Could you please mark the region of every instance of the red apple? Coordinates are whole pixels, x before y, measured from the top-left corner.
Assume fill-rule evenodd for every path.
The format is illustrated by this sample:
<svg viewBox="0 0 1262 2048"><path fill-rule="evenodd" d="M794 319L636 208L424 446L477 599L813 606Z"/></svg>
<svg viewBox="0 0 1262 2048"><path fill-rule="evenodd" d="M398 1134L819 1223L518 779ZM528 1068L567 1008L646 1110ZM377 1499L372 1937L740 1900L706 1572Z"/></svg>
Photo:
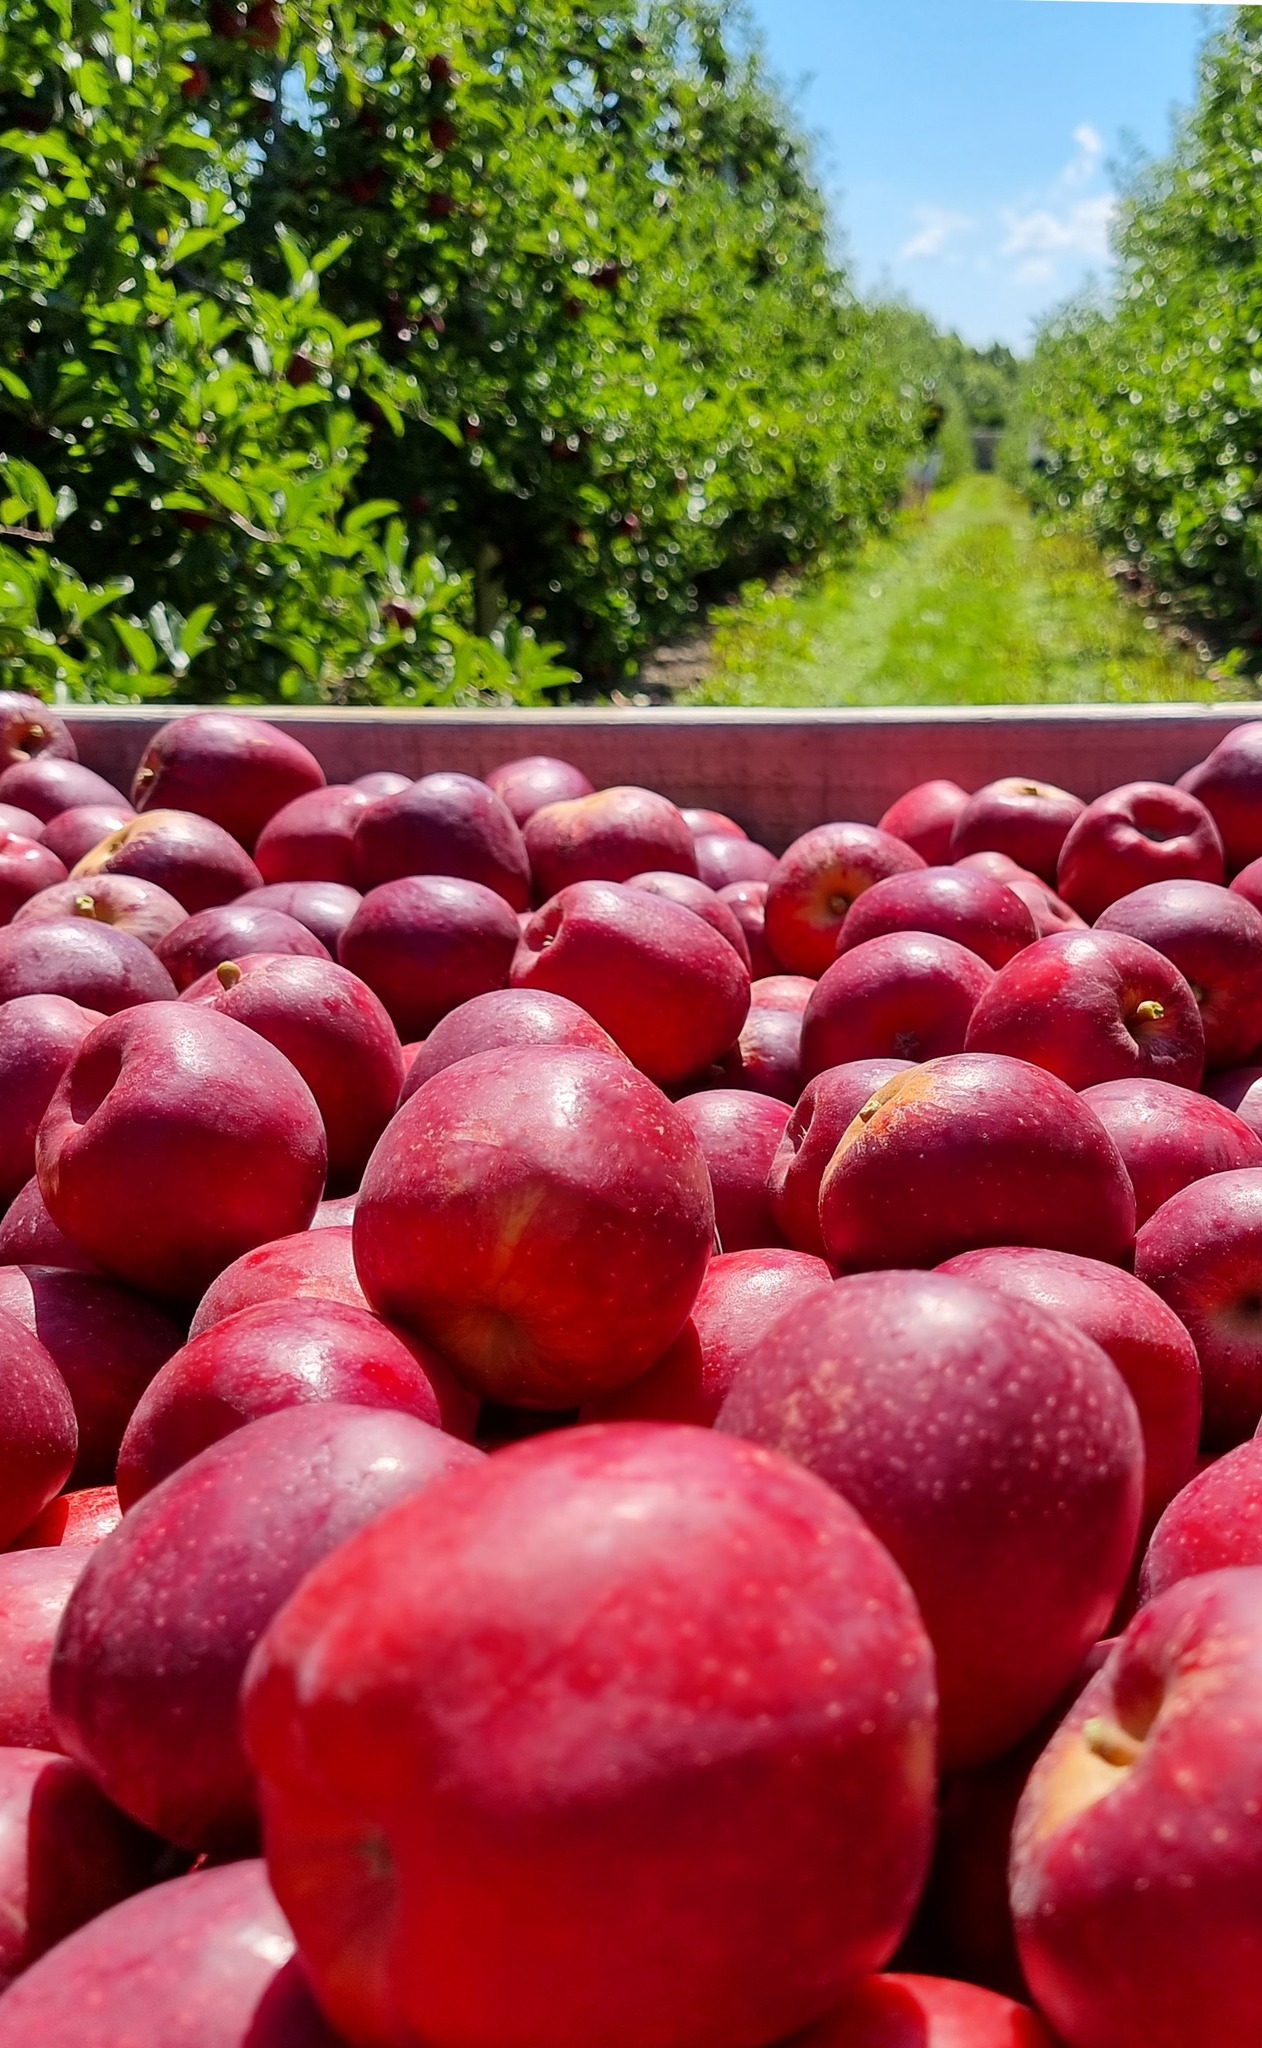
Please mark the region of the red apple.
<svg viewBox="0 0 1262 2048"><path fill-rule="evenodd" d="M261 885L262 878L254 864L235 839L211 820L189 812L153 809L114 832L79 860L72 872L74 880L104 874L129 875L158 884L182 904L187 915L227 902Z"/></svg>
<svg viewBox="0 0 1262 2048"><path fill-rule="evenodd" d="M474 880L428 875L403 878L370 890L339 940L340 963L365 983L383 1003L401 1039L425 1036L441 1018L470 998L505 986L518 942L518 922L502 895Z"/></svg>
<svg viewBox="0 0 1262 2048"><path fill-rule="evenodd" d="M1111 904L1098 919L1097 929L1125 933L1150 945L1169 959L1191 986L1201 1012L1206 1042L1206 1062L1210 1068L1233 1067L1245 1062L1262 1039L1262 914L1237 893L1205 881L1177 880L1150 884Z"/></svg>
<svg viewBox="0 0 1262 2048"><path fill-rule="evenodd" d="M354 1225L354 1253L360 1280L374 1309L435 1345L471 1391L522 1406L561 1408L637 1377L659 1358L680 1331L692 1308L713 1242L715 1209L704 1158L687 1120L628 1062L583 1048L534 1046L490 1051L459 1062L433 1077L404 1105L382 1138L366 1171Z"/></svg>
<svg viewBox="0 0 1262 2048"><path fill-rule="evenodd" d="M320 940L332 957L336 957L341 936L363 900L357 890L336 882L284 882L246 891L236 900L239 905L254 905L277 910L303 924Z"/></svg>
<svg viewBox="0 0 1262 2048"><path fill-rule="evenodd" d="M410 1415L326 1401L268 1413L199 1453L131 1507L114 1533L89 1553L62 1618L52 1661L51 1692L55 1728L66 1752L84 1765L115 1804L155 1832L189 1850L240 1851L255 1833L255 1792L237 1732L237 1693L248 1654L270 1619L319 1559L383 1510L461 1465L481 1462L479 1453Z"/></svg>
<svg viewBox="0 0 1262 2048"><path fill-rule="evenodd" d="M0 1555L0 1742L7 1748L57 1749L49 1696L49 1673L54 1640L69 1596L88 1558L86 1549L39 1548L10 1551Z"/></svg>
<svg viewBox="0 0 1262 2048"><path fill-rule="evenodd" d="M616 786L587 796L544 806L527 821L524 833L538 899L546 900L570 884L594 880L621 882L646 871L668 870L696 876L697 866L692 835L675 805L654 792L630 786Z"/></svg>
<svg viewBox="0 0 1262 2048"><path fill-rule="evenodd" d="M84 1771L66 1758L38 1748L0 1748L0 1992L9 1986L34 1962L76 1930L152 1881L159 1844L110 1805Z"/></svg>
<svg viewBox="0 0 1262 2048"><path fill-rule="evenodd" d="M161 728L143 753L132 786L131 799L139 812L173 811L197 814L217 824L249 851L269 818L297 796L324 785L324 773L314 756L298 742L258 716L217 710L184 713Z"/></svg>
<svg viewBox="0 0 1262 2048"><path fill-rule="evenodd" d="M186 919L163 938L154 949L179 991L185 991L224 963L236 963L247 957L288 955L317 959L330 965L327 950L306 926L276 909L238 903L208 909Z"/></svg>
<svg viewBox="0 0 1262 2048"><path fill-rule="evenodd" d="M1253 1815L1262 1804L1262 1570L1242 1568L1187 1579L1141 1611L1072 1710L1035 1768L1019 1808L1012 1853L1011 1890L1022 1961L1039 2006L1072 2048L1184 2048L1203 2042L1217 2048L1252 2048L1262 1994L1262 1956L1256 1932L1262 1908L1262 1848Z"/></svg>
<svg viewBox="0 0 1262 2048"><path fill-rule="evenodd" d="M583 1404L582 1421L653 1420L711 1426L747 1356L774 1322L833 1280L825 1261L790 1250L761 1248L716 1255L709 1263L691 1317L678 1338L650 1371L630 1384Z"/></svg>
<svg viewBox="0 0 1262 2048"><path fill-rule="evenodd" d="M100 1020L100 1014L58 995L35 994L17 997L0 1005L0 1209L9 1204L34 1172L35 1134L54 1089L88 1031Z"/></svg>
<svg viewBox="0 0 1262 2048"><path fill-rule="evenodd" d="M694 836L694 848L699 878L715 892L729 885L745 882L768 882L777 865L776 856L765 847L742 836L738 838L726 832Z"/></svg>
<svg viewBox="0 0 1262 2048"><path fill-rule="evenodd" d="M42 844L11 832L0 831L0 926L7 925L21 906L44 890L67 879L67 869L61 860Z"/></svg>
<svg viewBox="0 0 1262 2048"><path fill-rule="evenodd" d="M966 792L952 780L939 777L914 786L897 799L879 820L879 829L909 845L928 863L935 864L948 861L954 824L969 800Z"/></svg>
<svg viewBox="0 0 1262 2048"><path fill-rule="evenodd" d="M360 2040L561 2048L752 2048L815 2018L895 1947L924 1872L932 1809L933 1685L928 1643L902 1579L851 1509L790 1463L700 1430L620 1423L519 1444L377 1521L315 1571L273 1625L253 1658L243 1699L247 1742L260 1777L270 1871L326 2014ZM409 1852L441 1831L443 1858ZM320 1891L307 1876L318 1852Z"/></svg>
<svg viewBox="0 0 1262 2048"><path fill-rule="evenodd" d="M735 1046L723 1061L720 1071L728 1085L752 1091L790 1106L797 1100L802 1088L801 1061L802 1012L777 1006L752 1004Z"/></svg>
<svg viewBox="0 0 1262 2048"><path fill-rule="evenodd" d="M885 1083L910 1070L913 1063L900 1059L872 1059L834 1066L809 1082L792 1112L768 1171L768 1194L777 1224L785 1239L800 1251L822 1258L825 1254L819 1219L820 1184L841 1140L862 1109Z"/></svg>
<svg viewBox="0 0 1262 2048"><path fill-rule="evenodd" d="M583 772L566 761L543 755L516 758L492 768L484 778L488 786L507 807L520 829L536 811L552 803L577 799L593 794L593 786Z"/></svg>
<svg viewBox="0 0 1262 2048"><path fill-rule="evenodd" d="M1065 840L1055 878L1057 891L1085 918L1094 922L1110 904L1144 886L1166 880L1191 879L1220 884L1225 880L1222 842L1209 812L1194 797L1160 783L1139 781L1127 784L1096 799L1084 812Z"/></svg>
<svg viewBox="0 0 1262 2048"><path fill-rule="evenodd" d="M340 2048L316 2010L293 1950L293 1939L269 1889L262 1862L244 1860L192 1872L101 1913L26 1973L6 1997L4 2021L7 2048Z"/></svg>
<svg viewBox="0 0 1262 2048"><path fill-rule="evenodd" d="M721 901L729 906L743 929L750 952L752 973L757 977L767 978L781 973L780 966L767 941L765 929L765 909L768 884L743 882L727 885L717 892Z"/></svg>
<svg viewBox="0 0 1262 2048"><path fill-rule="evenodd" d="M413 778L399 772L378 770L369 772L354 778L350 787L363 792L373 801L383 796L397 794L408 787Z"/></svg>
<svg viewBox="0 0 1262 2048"><path fill-rule="evenodd" d="M318 1109L307 1085L283 1056L252 1030L195 1005L148 1004L98 1025L84 1042L50 1102L36 1141L39 1186L54 1222L100 1267L143 1291L182 1300L194 1300L226 1265L254 1246L307 1226L322 1192L328 1156Z"/></svg>
<svg viewBox="0 0 1262 2048"><path fill-rule="evenodd" d="M1258 1136L1262 1139L1262 1090L1257 1086L1262 1079L1262 1066L1246 1066L1207 1077L1203 1089L1207 1096L1230 1110Z"/></svg>
<svg viewBox="0 0 1262 2048"><path fill-rule="evenodd" d="M650 871L632 878L627 886L645 891L693 911L732 945L748 970L751 966L750 949L742 926L729 906L703 881L671 871Z"/></svg>
<svg viewBox="0 0 1262 2048"><path fill-rule="evenodd" d="M332 961L263 952L225 963L187 988L182 1000L243 1023L282 1052L309 1087L319 1109L327 1140L329 1186L339 1190L357 1187L364 1165L395 1109L404 1075L401 1046L385 1008L363 982Z"/></svg>
<svg viewBox="0 0 1262 2048"><path fill-rule="evenodd" d="M135 814L129 804L118 802L81 805L62 812L45 824L40 834L43 845L69 869L104 839L124 827Z"/></svg>
<svg viewBox="0 0 1262 2048"><path fill-rule="evenodd" d="M959 1277L900 1272L863 1274L839 1281L779 1320L747 1357L715 1426L794 1458L829 1483L858 1511L908 1577L937 1656L943 1765L951 1770L999 1755L1030 1730L1055 1701L1106 1624L1129 1571L1139 1529L1143 1483L1143 1439L1134 1402L1107 1354L1068 1322Z"/></svg>
<svg viewBox="0 0 1262 2048"><path fill-rule="evenodd" d="M39 840L43 838L44 822L34 814L15 805L0 803L0 829L24 837Z"/></svg>
<svg viewBox="0 0 1262 2048"><path fill-rule="evenodd" d="M1262 859L1253 859L1236 874L1229 885L1231 890L1257 909L1262 910ZM22 831L21 825L13 824L10 829Z"/></svg>
<svg viewBox="0 0 1262 2048"><path fill-rule="evenodd" d="M815 977L821 976L834 960L843 923L852 903L867 889L890 876L920 870L926 865L911 848L879 829L859 824L840 823L819 826L798 838L786 851L769 878L766 905L766 937L781 968Z"/></svg>
<svg viewBox="0 0 1262 2048"><path fill-rule="evenodd" d="M33 759L42 754L73 760L77 759L77 749L66 724L59 714L33 695L11 691L0 692L0 767L5 769L17 763Z"/></svg>
<svg viewBox="0 0 1262 2048"><path fill-rule="evenodd" d="M810 977L777 973L756 979L751 986L751 1008L763 1007L787 1012L801 1016L806 1010L816 985Z"/></svg>
<svg viewBox="0 0 1262 2048"><path fill-rule="evenodd" d="M98 876L67 880L49 887L23 905L15 915L14 926L78 917L128 933L152 949L170 932L188 919L181 903L158 885L130 876L107 873Z"/></svg>
<svg viewBox="0 0 1262 2048"><path fill-rule="evenodd" d="M788 1105L761 1094L734 1089L715 1089L681 1098L676 1106L693 1131L705 1159L714 1193L716 1228L720 1249L730 1253L778 1245L784 1242L773 1215L767 1187L767 1174L788 1120Z"/></svg>
<svg viewBox="0 0 1262 2048"><path fill-rule="evenodd" d="M147 944L127 931L85 917L69 916L60 919L27 921L0 930L0 1004L27 995L58 995L105 1016L174 998L175 988L167 971Z"/></svg>
<svg viewBox="0 0 1262 2048"><path fill-rule="evenodd" d="M121 1515L116 1488L111 1486L78 1489L57 1495L34 1520L6 1548L10 1552L49 1548L76 1550L95 1546L118 1525Z"/></svg>
<svg viewBox="0 0 1262 2048"><path fill-rule="evenodd" d="M1156 1211L1139 1232L1135 1249L1135 1273L1164 1299L1188 1329L1197 1348L1203 1378L1203 1443L1208 1450L1223 1451L1253 1435L1262 1412L1262 1170L1255 1168L1214 1174L1185 1187Z"/></svg>
<svg viewBox="0 0 1262 2048"><path fill-rule="evenodd" d="M1223 840L1229 871L1236 872L1262 855L1262 826L1259 822L1259 803L1262 798L1262 729L1246 723L1231 731L1206 758L1179 778L1178 787L1200 801L1210 813Z"/></svg>
<svg viewBox="0 0 1262 2048"><path fill-rule="evenodd" d="M564 994L588 1011L642 1071L663 1085L685 1081L725 1054L736 1040L749 1008L750 973L731 945L692 912L662 898L614 882L584 882L565 888L529 920L522 932L512 967L512 986Z"/></svg>
<svg viewBox="0 0 1262 2048"><path fill-rule="evenodd" d="M971 1984L918 1975L892 1974L864 1978L830 2018L786 2044L784 2048L1056 2048L1040 2019L1026 2006Z"/></svg>
<svg viewBox="0 0 1262 2048"><path fill-rule="evenodd" d="M1195 996L1178 970L1152 947L1118 932L1070 931L1044 937L1003 968L977 1004L968 1027L967 1051L1014 1056L1038 1065L1078 1090L1103 1082L1132 1078L1156 1079L1194 1090L1200 1083L1205 1059L1205 1036Z"/></svg>
<svg viewBox="0 0 1262 2048"><path fill-rule="evenodd" d="M127 807L120 793L101 777L77 761L45 751L31 760L17 763L0 773L0 802L13 804L32 813L46 824L67 810L98 804Z"/></svg>
<svg viewBox="0 0 1262 2048"><path fill-rule="evenodd" d="M1105 1083L1083 1090L1083 1097L1109 1132L1125 1164L1137 1198L1137 1224L1142 1226L1168 1198L1193 1182L1221 1172L1262 1165L1262 1140L1228 1109L1207 1097L1156 1079L1135 1079Z"/></svg>
<svg viewBox="0 0 1262 2048"><path fill-rule="evenodd" d="M1197 1473L1168 1505L1149 1542L1139 1581L1140 1604L1146 1604L1186 1578L1224 1568L1262 1565L1262 1441L1254 1438L1221 1456Z"/></svg>
<svg viewBox="0 0 1262 2048"><path fill-rule="evenodd" d="M987 784L975 792L957 816L951 839L950 858L954 861L981 851L1004 853L1018 866L1050 883L1056 881L1059 854L1067 835L1086 808L1080 798L1056 786L1026 778L1010 777Z"/></svg>
<svg viewBox="0 0 1262 2048"><path fill-rule="evenodd" d="M265 884L323 881L352 885L354 881L352 846L357 825L374 798L366 791L352 785L317 788L295 798L276 812L263 828L254 846L254 859Z"/></svg>
<svg viewBox="0 0 1262 2048"><path fill-rule="evenodd" d="M33 1176L14 1198L0 1223L0 1264L27 1263L93 1273L99 1270L79 1247L72 1244L53 1222L44 1204L37 1179Z"/></svg>
<svg viewBox="0 0 1262 2048"><path fill-rule="evenodd" d="M1038 937L1033 915L1005 883L966 867L940 866L888 878L865 892L848 913L837 944L839 957L872 939L898 932L931 933L969 948L993 969L1001 968Z"/></svg>
<svg viewBox="0 0 1262 2048"><path fill-rule="evenodd" d="M71 1270L15 1264L0 1267L0 1309L20 1322L44 1347L68 1388L78 1425L78 1453L71 1480L78 1487L104 1484L112 1478L124 1431L135 1405L154 1376L183 1342L180 1327L156 1305L102 1277Z"/></svg>
<svg viewBox="0 0 1262 2048"><path fill-rule="evenodd" d="M124 1511L205 1448L261 1416L306 1403L329 1402L401 1411L436 1427L443 1426L439 1398L415 1353L370 1311L323 1299L265 1301L219 1321L172 1356L142 1396L127 1429L118 1459L118 1494Z"/></svg>
<svg viewBox="0 0 1262 2048"><path fill-rule="evenodd" d="M366 1308L368 1304L355 1270L350 1223L343 1226L301 1232L256 1247L225 1268L204 1293L190 1324L190 1338L197 1337L227 1317L263 1302L315 1299Z"/></svg>
<svg viewBox="0 0 1262 2048"><path fill-rule="evenodd" d="M514 989L495 990L473 998L443 1017L420 1047L406 1073L401 1099L406 1101L428 1080L459 1060L499 1047L542 1046L573 1046L623 1057L613 1040L576 1002L544 990Z"/></svg>
<svg viewBox="0 0 1262 2048"><path fill-rule="evenodd" d="M21 1532L62 1488L74 1466L78 1444L78 1430L70 1394L47 1349L12 1313L0 1310L0 1548Z"/></svg>
<svg viewBox="0 0 1262 2048"><path fill-rule="evenodd" d="M683 807L680 812L695 840L700 837L718 834L744 840L748 836L740 825L725 813L702 807Z"/></svg>
<svg viewBox="0 0 1262 2048"><path fill-rule="evenodd" d="M963 1051L971 1019L995 979L994 973L976 953L948 938L917 931L896 931L845 951L821 977L802 1020L801 1072L809 1080L827 1069L860 1060L888 1058L919 1062Z"/></svg>
<svg viewBox="0 0 1262 2048"><path fill-rule="evenodd" d="M358 1200L358 1190L346 1196L324 1199L318 1206L308 1230L323 1230L349 1227L352 1223Z"/></svg>
<svg viewBox="0 0 1262 2048"><path fill-rule="evenodd" d="M1122 1262L1130 1252L1135 1228L1134 1195L1117 1149L1091 1109L1056 1077L1025 1061L968 1052L897 1075L881 1087L843 1135L820 1184L820 1222L826 1257L844 1269L935 1265L965 1250L1012 1241Z"/></svg>
<svg viewBox="0 0 1262 2048"><path fill-rule="evenodd" d="M1150 1530L1165 1507L1186 1484L1194 1472L1201 1417L1201 1377L1195 1349L1185 1327L1158 1296L1130 1274L1092 1258L1022 1246L976 1250L946 1262L940 1270L994 1289L1070 1322L1105 1350L1126 1383L1138 1410L1145 1446L1144 1530Z"/></svg>
<svg viewBox="0 0 1262 2048"><path fill-rule="evenodd" d="M1008 877L1006 885L1031 912L1039 938L1060 931L1086 928L1086 921L1046 884L1037 877L1018 874Z"/></svg>
<svg viewBox="0 0 1262 2048"><path fill-rule="evenodd" d="M494 891L515 911L526 908L530 900L530 866L522 836L508 808L483 782L464 774L436 773L421 778L396 795L379 799L363 812L356 827L352 852L352 873L345 878L366 891L407 876L454 876Z"/></svg>

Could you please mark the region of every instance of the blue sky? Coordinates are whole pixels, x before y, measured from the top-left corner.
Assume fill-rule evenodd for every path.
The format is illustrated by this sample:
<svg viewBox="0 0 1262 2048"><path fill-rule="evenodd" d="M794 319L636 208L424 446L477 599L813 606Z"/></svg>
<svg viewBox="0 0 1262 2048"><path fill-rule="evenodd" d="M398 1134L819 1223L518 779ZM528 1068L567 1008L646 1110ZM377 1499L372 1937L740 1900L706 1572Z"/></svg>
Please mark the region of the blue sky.
<svg viewBox="0 0 1262 2048"><path fill-rule="evenodd" d="M979 345L997 338L1024 347L1039 315L1107 266L1115 165L1167 147L1173 111L1193 96L1198 50L1207 25L1230 17L1231 7L1164 4L1164 0L749 0L769 60L818 146L818 160L855 276L862 287L895 289Z"/></svg>

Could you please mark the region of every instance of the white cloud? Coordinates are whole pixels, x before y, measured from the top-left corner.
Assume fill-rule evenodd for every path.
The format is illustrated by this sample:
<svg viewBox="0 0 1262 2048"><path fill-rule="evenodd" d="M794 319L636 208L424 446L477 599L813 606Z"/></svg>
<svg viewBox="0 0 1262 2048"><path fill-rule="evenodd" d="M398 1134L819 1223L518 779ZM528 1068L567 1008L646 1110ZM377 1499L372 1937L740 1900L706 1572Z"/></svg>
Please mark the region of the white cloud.
<svg viewBox="0 0 1262 2048"><path fill-rule="evenodd" d="M1006 233L1000 249L1001 256L1016 261L1018 275L1033 282L1051 277L1057 259L1068 255L1102 262L1109 254L1109 230L1117 204L1112 194L1102 194L1080 201L1066 209L1036 208L1024 213L1014 209L1004 209L1001 216Z"/></svg>
<svg viewBox="0 0 1262 2048"><path fill-rule="evenodd" d="M938 206L922 206L915 209L915 217L919 224L917 231L899 250L899 257L904 260L934 260L945 255L953 242L974 230L978 224L972 216Z"/></svg>
<svg viewBox="0 0 1262 2048"><path fill-rule="evenodd" d="M1091 183L1102 166L1105 150L1103 138L1092 125L1083 122L1074 130L1073 137L1077 150L1060 175L1059 183L1064 187L1075 188Z"/></svg>

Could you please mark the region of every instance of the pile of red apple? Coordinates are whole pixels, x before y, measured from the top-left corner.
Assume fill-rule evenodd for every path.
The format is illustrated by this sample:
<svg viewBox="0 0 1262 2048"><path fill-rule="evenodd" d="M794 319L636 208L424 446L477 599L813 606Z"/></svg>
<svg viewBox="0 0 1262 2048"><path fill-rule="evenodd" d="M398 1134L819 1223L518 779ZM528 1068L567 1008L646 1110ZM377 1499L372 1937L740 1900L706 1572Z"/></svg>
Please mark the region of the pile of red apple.
<svg viewBox="0 0 1262 2048"><path fill-rule="evenodd" d="M728 818L532 756L487 775L373 773L333 788L308 750L257 717L189 713L158 732L126 798L77 760L69 731L47 706L3 697L0 722L0 2048L1085 2048L1259 2048L1262 2028L1262 742L1244 726L1173 787L1137 781L1089 803L1031 780L912 788L878 824L821 824L777 857Z"/></svg>

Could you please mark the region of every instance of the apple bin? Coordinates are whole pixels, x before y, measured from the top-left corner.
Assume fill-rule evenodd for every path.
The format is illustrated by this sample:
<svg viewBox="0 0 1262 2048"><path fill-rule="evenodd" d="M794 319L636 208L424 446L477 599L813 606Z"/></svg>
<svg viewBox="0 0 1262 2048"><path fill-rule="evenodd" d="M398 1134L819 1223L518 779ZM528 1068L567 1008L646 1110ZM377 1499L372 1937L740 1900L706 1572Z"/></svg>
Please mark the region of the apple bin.
<svg viewBox="0 0 1262 2048"><path fill-rule="evenodd" d="M1247 706L784 712L64 709L0 692L0 2048L1193 2048L1257 2048L1262 1958L1262 713Z"/></svg>

